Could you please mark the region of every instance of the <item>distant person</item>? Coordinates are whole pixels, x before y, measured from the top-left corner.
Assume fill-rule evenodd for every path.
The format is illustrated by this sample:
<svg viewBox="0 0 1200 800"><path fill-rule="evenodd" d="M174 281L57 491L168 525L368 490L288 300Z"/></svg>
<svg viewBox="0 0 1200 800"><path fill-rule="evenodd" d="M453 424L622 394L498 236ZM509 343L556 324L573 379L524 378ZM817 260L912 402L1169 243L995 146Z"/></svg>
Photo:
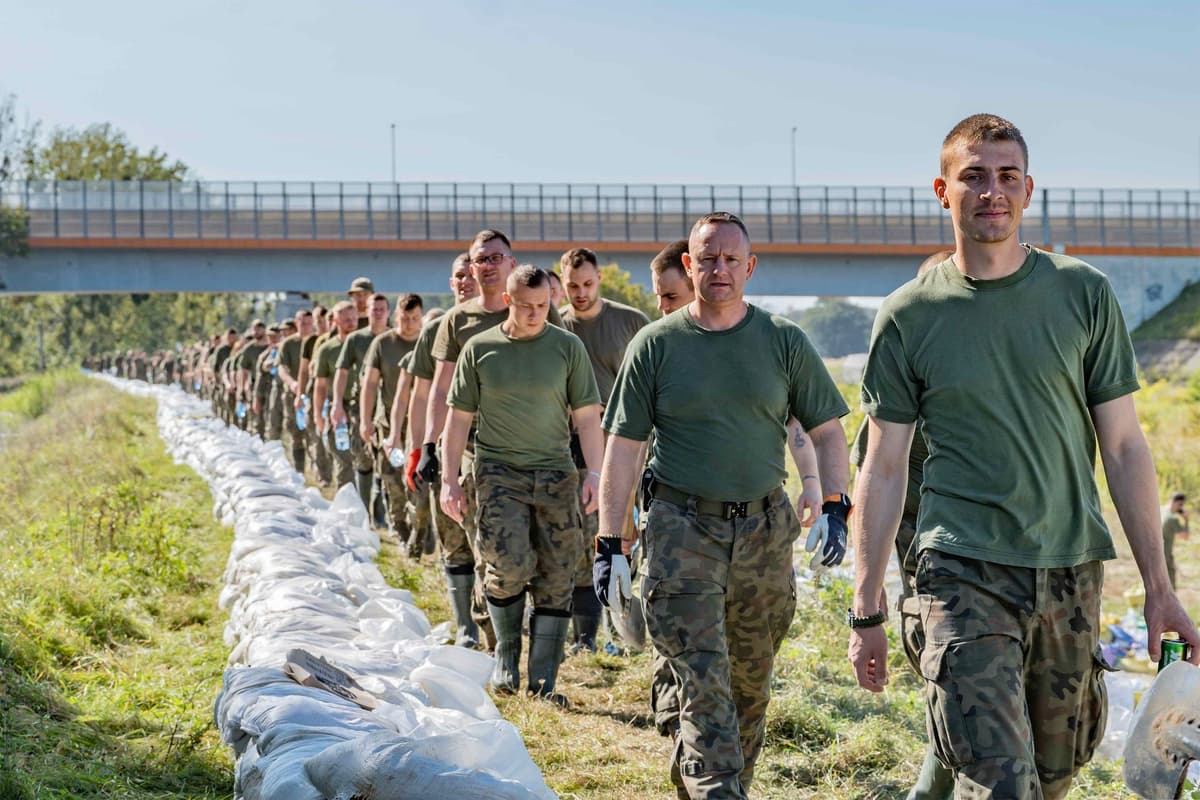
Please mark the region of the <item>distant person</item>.
<svg viewBox="0 0 1200 800"><path fill-rule="evenodd" d="M313 357L315 364L314 373L313 406L317 432L324 439L325 452L329 455L334 481L338 489L355 480L353 459L350 449L338 449L334 424L331 420L333 404L332 397L333 385L338 371L337 364L344 344L348 337L357 330L358 317L356 307L350 301L341 301L330 310L335 324L324 341L316 350Z"/></svg>
<svg viewBox="0 0 1200 800"><path fill-rule="evenodd" d="M551 299L551 305L555 308L561 308L566 301L567 298L562 279L557 272L548 269L547 273L550 281Z"/></svg>
<svg viewBox="0 0 1200 800"><path fill-rule="evenodd" d="M369 326L370 308L371 298L376 293L372 282L368 277L357 277L352 283L347 293L355 307L358 317L356 329L362 329Z"/></svg>
<svg viewBox="0 0 1200 800"><path fill-rule="evenodd" d="M1146 612L1151 657L1157 657L1161 632L1175 630L1194 646L1193 663L1200 662L1200 637L1170 586L1158 525L1155 468L1131 398L1138 385L1133 348L1116 298L1104 274L1071 257L1041 251L1019 241L1020 222L1034 192L1025 140L1014 124L994 115L978 114L958 122L943 141L934 192L954 223L954 256L893 292L878 311L862 388L862 406L869 416L868 448L857 485L856 578L850 613L849 658L860 686L881 693L888 681L882 585L903 509L911 440L920 421L928 447L917 527L917 581L925 640L919 651L931 744L941 762L954 770L957 796L1014 800L1063 797L1103 735L1106 698L1098 649L1104 560L1116 557L1100 508L1093 461L1098 446L1110 490L1147 591Z"/></svg>
<svg viewBox="0 0 1200 800"><path fill-rule="evenodd" d="M347 425L351 446L349 451L354 473L354 482L364 506L377 526L386 527L386 521L383 517L381 499L378 508L373 504L374 466L370 444L361 438L361 415L373 411L361 409L359 391L363 369L366 365L366 356L374 339L388 330L390 304L385 294L375 293L369 297L368 326L361 326L346 339L338 358L332 392L331 423L335 429L342 424Z"/></svg>
<svg viewBox="0 0 1200 800"><path fill-rule="evenodd" d="M683 254L687 252L688 239L680 239L666 246L651 262L651 275L653 291L656 297L658 310L665 316L680 308L687 306L694 298L694 291L682 261Z"/></svg>
<svg viewBox="0 0 1200 800"><path fill-rule="evenodd" d="M1181 492L1177 492L1172 495L1169 504L1162 509L1162 531L1165 557L1169 576L1172 587L1177 588L1176 577L1176 567L1173 553L1173 549L1176 538L1187 539L1189 535L1188 515L1185 507L1186 495Z"/></svg>
<svg viewBox="0 0 1200 800"><path fill-rule="evenodd" d="M563 327L580 338L585 345L600 393L602 407L606 405L627 347L633 336L650 321L642 311L602 297L600 272L596 253L587 248L577 247L565 252L560 259L569 304L561 308ZM598 528L598 515L594 512L583 516L583 539L586 545L579 553L579 564L573 598L572 624L573 632L572 652L596 652L596 637L603 611L593 589L591 572L594 538ZM582 482L587 475L577 436L572 437L572 454Z"/></svg>
<svg viewBox="0 0 1200 800"><path fill-rule="evenodd" d="M520 683L521 640L527 593L531 603L527 683L529 692L564 705L565 699L554 690L570 621L574 578L581 546L579 478L570 453L570 421L578 432L587 469L582 484L583 513L596 509L604 445L600 425L600 397L584 345L575 335L547 323L550 307L548 274L539 268L525 264L508 274L503 298L509 309L506 320L469 338L458 355L448 399L450 409L443 437L445 468L440 500L444 512L461 521L468 511L464 489L455 479L471 428L477 423L473 474L477 497L477 548L485 564L484 590L497 641L492 686L497 692L516 692Z"/></svg>

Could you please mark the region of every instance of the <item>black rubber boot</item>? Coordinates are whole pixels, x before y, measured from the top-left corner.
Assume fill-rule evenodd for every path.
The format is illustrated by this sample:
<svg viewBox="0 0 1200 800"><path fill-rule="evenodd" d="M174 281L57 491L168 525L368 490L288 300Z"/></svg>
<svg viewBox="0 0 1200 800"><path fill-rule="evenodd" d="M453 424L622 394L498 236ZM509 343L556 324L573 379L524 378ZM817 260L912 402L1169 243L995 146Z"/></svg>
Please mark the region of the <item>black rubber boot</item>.
<svg viewBox="0 0 1200 800"><path fill-rule="evenodd" d="M372 508L371 500L372 484L372 472L359 472L355 471L354 479L355 487L366 510L370 521Z"/></svg>
<svg viewBox="0 0 1200 800"><path fill-rule="evenodd" d="M368 506L368 508L373 508L374 524L376 528L388 529L388 520L383 489L379 478L372 473L372 487L374 491L374 497L373 506Z"/></svg>
<svg viewBox="0 0 1200 800"><path fill-rule="evenodd" d="M507 694L516 692L520 685L521 628L524 615L525 601L524 592L514 597L499 601L505 605L497 605L494 599L488 597L487 604L496 638L495 663L491 684L494 691Z"/></svg>
<svg viewBox="0 0 1200 800"><path fill-rule="evenodd" d="M292 448L293 462L294 466L297 472L303 475L305 474L306 458L306 451L303 445Z"/></svg>
<svg viewBox="0 0 1200 800"><path fill-rule="evenodd" d="M448 567L446 573L449 598L456 631L455 644L472 649L478 646L478 628L471 614L471 600L475 579L473 567L469 565L464 568ZM467 569L464 573L451 572L450 569Z"/></svg>
<svg viewBox="0 0 1200 800"><path fill-rule="evenodd" d="M565 708L568 704L567 699L554 691L559 667L563 657L570 619L567 611L535 609L530 621L530 644L527 667L529 692Z"/></svg>
<svg viewBox="0 0 1200 800"><path fill-rule="evenodd" d="M597 652L596 636L601 620L601 605L591 585L578 586L573 590L572 605L572 644L570 650L572 655L582 652Z"/></svg>

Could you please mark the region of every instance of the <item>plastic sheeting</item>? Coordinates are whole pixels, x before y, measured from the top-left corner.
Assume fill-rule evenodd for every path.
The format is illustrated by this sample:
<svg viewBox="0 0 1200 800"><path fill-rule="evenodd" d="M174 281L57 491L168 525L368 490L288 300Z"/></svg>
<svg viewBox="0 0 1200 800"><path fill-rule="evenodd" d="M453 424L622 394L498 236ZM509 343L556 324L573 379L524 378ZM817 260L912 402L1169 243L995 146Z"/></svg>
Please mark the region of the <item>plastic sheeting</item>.
<svg viewBox="0 0 1200 800"><path fill-rule="evenodd" d="M235 530L218 603L229 615L223 638L231 650L214 716L220 735L238 757L234 787L237 800L341 800L355 797L544 800L555 797L531 760L515 727L502 719L484 687L493 667L491 656L447 645L448 626L432 627L409 592L389 586L376 565L381 540L367 525L367 513L352 486L343 487L330 504L292 469L279 442L265 443L212 417L206 403L177 389L99 376L125 391L158 400L158 431L175 460L195 470L211 487L214 517ZM325 689L302 686L283 673L287 652L298 647L352 674L380 703L371 712Z"/></svg>

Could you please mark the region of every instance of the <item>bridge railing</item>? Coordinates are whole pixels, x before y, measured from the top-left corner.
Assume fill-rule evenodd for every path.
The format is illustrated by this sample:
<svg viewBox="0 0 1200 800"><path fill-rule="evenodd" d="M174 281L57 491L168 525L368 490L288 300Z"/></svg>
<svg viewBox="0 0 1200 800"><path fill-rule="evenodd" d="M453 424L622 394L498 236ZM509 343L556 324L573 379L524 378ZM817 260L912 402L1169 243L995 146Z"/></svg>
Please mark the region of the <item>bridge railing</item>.
<svg viewBox="0 0 1200 800"><path fill-rule="evenodd" d="M464 240L483 227L495 227L520 240L614 242L659 242L685 236L694 218L712 210L729 210L744 218L756 242L874 245L940 245L953 243L952 225L928 187L885 187L431 183L46 181L11 182L0 194L0 203L27 210L31 237L115 239L398 240ZM1022 237L1027 241L1056 245L1158 248L1200 248L1200 191L1141 189L1037 189L1024 219Z"/></svg>

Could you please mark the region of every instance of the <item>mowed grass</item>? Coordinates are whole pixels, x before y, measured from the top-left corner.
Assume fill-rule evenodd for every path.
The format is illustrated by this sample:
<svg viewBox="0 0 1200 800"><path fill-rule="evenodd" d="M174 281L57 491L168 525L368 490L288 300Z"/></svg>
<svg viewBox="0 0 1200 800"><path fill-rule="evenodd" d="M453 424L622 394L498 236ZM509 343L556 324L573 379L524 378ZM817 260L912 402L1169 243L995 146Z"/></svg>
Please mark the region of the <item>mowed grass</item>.
<svg viewBox="0 0 1200 800"><path fill-rule="evenodd" d="M202 798L231 796L232 763L211 725L211 710L227 651L220 639L225 616L216 608L217 582L233 535L211 522L209 492L192 472L169 463L155 432L152 403L133 399L78 377L56 376L29 392L0 395L0 447L8 465L0 492L0 557L5 567L0 592L0 798ZM851 589L845 581L829 580L800 594L796 617L777 663L765 744L751 795L757 798L903 798L919 770L925 746L922 692L892 633L891 686L882 696L857 689L845 658L847 633L842 620ZM671 744L655 732L648 704L651 663L649 653L602 654L568 657L560 672L560 688L572 701L568 711L521 697L498 698L498 707L521 731L530 753L560 797L616 800L674 797L668 774ZM1139 413L1156 454L1163 487L1200 495L1200 407L1184 385L1155 384L1139 394ZM393 584L411 589L434 624L449 619L443 576L432 557L416 564L387 544L380 565ZM1076 781L1071 798L1127 798L1117 764L1095 761ZM1106 611L1123 612L1121 592L1138 578L1105 494L1121 558L1107 566ZM1200 539L1199 535L1176 550L1185 602L1195 617L1200 611ZM860 417L856 412L846 423L852 434ZM854 388L843 387L854 408Z"/></svg>
<svg viewBox="0 0 1200 800"><path fill-rule="evenodd" d="M226 651L221 639L224 620L216 605L218 583L232 536L212 522L207 487L189 469L173 465L156 434L153 402L131 398L79 375L59 374L38 378L0 397L0 451L4 464L0 495L0 798L224 798L232 795L232 763L212 724L211 707L220 686Z"/></svg>

